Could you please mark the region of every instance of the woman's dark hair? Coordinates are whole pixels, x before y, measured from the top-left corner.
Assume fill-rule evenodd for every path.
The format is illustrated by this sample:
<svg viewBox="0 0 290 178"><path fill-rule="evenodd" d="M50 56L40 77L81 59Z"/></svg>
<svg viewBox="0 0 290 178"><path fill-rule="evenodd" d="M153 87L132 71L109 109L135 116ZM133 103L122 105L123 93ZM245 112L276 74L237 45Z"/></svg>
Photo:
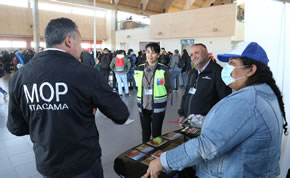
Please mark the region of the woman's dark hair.
<svg viewBox="0 0 290 178"><path fill-rule="evenodd" d="M145 48L145 49L149 48L154 52L158 54L160 54L160 45L157 43L154 42L147 44Z"/></svg>
<svg viewBox="0 0 290 178"><path fill-rule="evenodd" d="M269 67L263 63L259 62L249 58L244 57L240 59L242 59L243 63L246 67L246 68L250 68L253 64L257 66L257 70L254 75L250 76L247 82L247 86L255 84L260 84L265 83L269 85L274 92L278 99L279 104L284 120L285 123L283 124L284 132L285 136L287 133L287 123L284 105L283 99L280 91L274 79L271 71Z"/></svg>

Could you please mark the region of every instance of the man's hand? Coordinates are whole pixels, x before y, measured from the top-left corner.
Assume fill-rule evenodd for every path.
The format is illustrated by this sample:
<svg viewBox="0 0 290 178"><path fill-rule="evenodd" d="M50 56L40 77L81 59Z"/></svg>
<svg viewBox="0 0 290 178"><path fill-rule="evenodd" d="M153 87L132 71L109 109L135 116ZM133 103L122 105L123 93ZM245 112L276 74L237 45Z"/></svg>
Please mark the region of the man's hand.
<svg viewBox="0 0 290 178"><path fill-rule="evenodd" d="M150 162L149 167L147 170L146 174L145 174L140 178L149 178L149 175L152 178L158 178L158 175L159 177L161 171L164 169L161 164L160 159L159 157L158 159L156 159Z"/></svg>
<svg viewBox="0 0 290 178"><path fill-rule="evenodd" d="M96 113L96 108L93 108L93 115L97 114Z"/></svg>
<svg viewBox="0 0 290 178"><path fill-rule="evenodd" d="M182 124L180 123L185 119L184 116L180 116L179 119L179 126L182 128L184 128Z"/></svg>
<svg viewBox="0 0 290 178"><path fill-rule="evenodd" d="M100 62L97 58L96 60L96 64L99 64Z"/></svg>

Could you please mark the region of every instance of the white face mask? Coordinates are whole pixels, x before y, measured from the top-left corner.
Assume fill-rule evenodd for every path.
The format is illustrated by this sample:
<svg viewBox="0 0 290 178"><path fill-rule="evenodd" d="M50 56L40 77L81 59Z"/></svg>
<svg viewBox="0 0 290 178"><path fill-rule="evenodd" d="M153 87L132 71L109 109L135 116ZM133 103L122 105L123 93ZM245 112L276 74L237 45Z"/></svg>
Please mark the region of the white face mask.
<svg viewBox="0 0 290 178"><path fill-rule="evenodd" d="M235 66L233 66L228 64L222 69L221 76L221 77L223 81L226 85L229 85L237 80L247 77L248 76L245 76L237 78L236 79L231 76L232 71L236 68L241 68L246 66L233 67Z"/></svg>

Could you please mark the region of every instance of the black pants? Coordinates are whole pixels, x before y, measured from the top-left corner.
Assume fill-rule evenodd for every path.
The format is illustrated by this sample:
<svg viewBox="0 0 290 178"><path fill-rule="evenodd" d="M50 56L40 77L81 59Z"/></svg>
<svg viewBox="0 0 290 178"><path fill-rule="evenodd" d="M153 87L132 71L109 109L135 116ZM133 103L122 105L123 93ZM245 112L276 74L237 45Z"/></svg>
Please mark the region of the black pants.
<svg viewBox="0 0 290 178"><path fill-rule="evenodd" d="M117 82L116 77L114 71L113 73L113 88L117 89Z"/></svg>
<svg viewBox="0 0 290 178"><path fill-rule="evenodd" d="M165 112L161 114L159 114L159 117L153 117L152 113L154 112L151 110L142 109L142 114L140 114L141 123L142 131L142 137L143 143L150 141L151 133L152 131L152 138L154 138L160 136L162 131L162 126L165 114Z"/></svg>
<svg viewBox="0 0 290 178"><path fill-rule="evenodd" d="M101 158L100 158L90 167L92 168L90 168L84 172L78 175L73 176L69 176L71 178L103 178L103 170L101 160ZM43 176L43 178L54 178L54 176ZM62 176L60 177L66 178L67 176Z"/></svg>
<svg viewBox="0 0 290 178"><path fill-rule="evenodd" d="M101 69L100 72L103 76L106 82L108 83L109 79L110 70L105 69Z"/></svg>

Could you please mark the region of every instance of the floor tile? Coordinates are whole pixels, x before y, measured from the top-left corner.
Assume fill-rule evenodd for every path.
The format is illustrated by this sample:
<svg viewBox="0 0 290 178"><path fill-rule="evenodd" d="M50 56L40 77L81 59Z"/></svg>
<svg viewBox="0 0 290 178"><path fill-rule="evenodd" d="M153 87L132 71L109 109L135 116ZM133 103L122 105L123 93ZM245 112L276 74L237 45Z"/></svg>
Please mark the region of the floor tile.
<svg viewBox="0 0 290 178"><path fill-rule="evenodd" d="M36 165L33 161L33 163L29 163L25 165L17 167L15 167L15 169L17 173L20 178L27 178L38 174L37 170L36 169Z"/></svg>
<svg viewBox="0 0 290 178"><path fill-rule="evenodd" d="M32 151L30 151L28 152L14 156L10 156L9 159L13 167L22 166L28 163L33 163L31 162L35 163L35 159L34 152Z"/></svg>

